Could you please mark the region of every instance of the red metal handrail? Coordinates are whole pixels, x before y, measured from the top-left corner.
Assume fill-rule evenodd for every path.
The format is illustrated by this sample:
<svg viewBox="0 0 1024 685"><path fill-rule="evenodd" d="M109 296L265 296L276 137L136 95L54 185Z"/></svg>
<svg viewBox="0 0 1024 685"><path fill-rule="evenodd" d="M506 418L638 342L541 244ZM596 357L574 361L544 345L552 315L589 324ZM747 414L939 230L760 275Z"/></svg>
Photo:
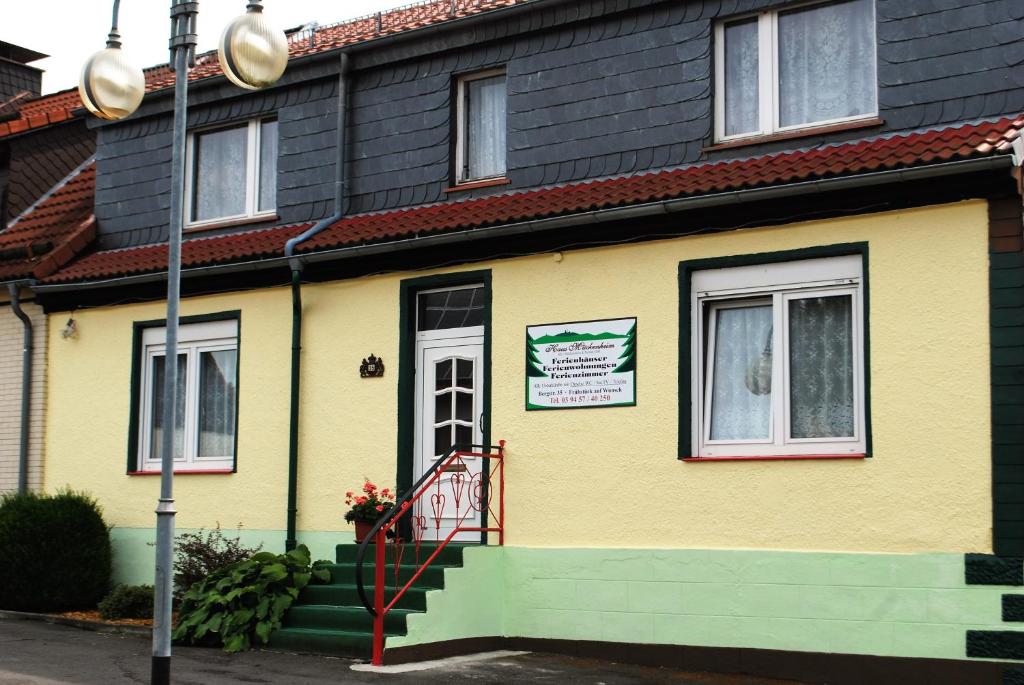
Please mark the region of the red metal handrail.
<svg viewBox="0 0 1024 685"><path fill-rule="evenodd" d="M362 544L357 555L356 582L360 597L374 620L373 633L372 664L382 666L385 616L401 599L407 591L459 533L498 533L498 545L504 544L504 439L495 447L476 445L457 445L429 469L410 491L397 499L395 507L377 523ZM367 545L375 543L374 595L372 608L366 597L362 577L362 562ZM409 533L415 552L417 569L403 586L400 582L401 562L408 543L402 536ZM386 598L386 555L389 534L394 568L394 593L389 602ZM428 533L428 516L434 520L433 532L436 545L431 554L421 562L420 551ZM442 491L442 482L444 474L452 474L447 480L454 507L454 517L448 506L448 494ZM482 459L482 465L478 473L472 474L465 459ZM481 514L481 525L464 525L473 512ZM442 519L455 519L452 528L442 537ZM478 447L497 451L472 451ZM497 506L493 503L496 488ZM406 525L399 527L399 521L405 521Z"/></svg>

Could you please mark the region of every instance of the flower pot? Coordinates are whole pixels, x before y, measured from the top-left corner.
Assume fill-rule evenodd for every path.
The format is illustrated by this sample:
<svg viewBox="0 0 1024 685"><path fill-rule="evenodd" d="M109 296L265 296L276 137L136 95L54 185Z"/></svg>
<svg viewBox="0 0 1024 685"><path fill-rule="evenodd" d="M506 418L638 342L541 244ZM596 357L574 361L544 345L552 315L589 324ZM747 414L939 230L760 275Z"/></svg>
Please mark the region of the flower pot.
<svg viewBox="0 0 1024 685"><path fill-rule="evenodd" d="M355 543L361 543L371 533L372 529L376 522L360 521L358 520L354 522L356 531L355 534ZM371 539L371 545L376 541L372 540Z"/></svg>

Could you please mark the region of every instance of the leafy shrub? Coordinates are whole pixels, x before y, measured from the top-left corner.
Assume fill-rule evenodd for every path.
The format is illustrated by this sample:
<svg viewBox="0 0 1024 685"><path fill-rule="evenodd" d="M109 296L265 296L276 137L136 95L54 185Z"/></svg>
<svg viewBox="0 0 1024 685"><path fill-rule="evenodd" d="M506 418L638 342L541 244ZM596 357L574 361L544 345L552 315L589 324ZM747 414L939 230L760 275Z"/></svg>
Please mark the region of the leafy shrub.
<svg viewBox="0 0 1024 685"><path fill-rule="evenodd" d="M32 493L4 495L0 502L0 608L16 610L49 612L94 608L110 588L111 568L111 546L108 527L103 521L101 509L94 499L85 494L67 490L51 496Z"/></svg>
<svg viewBox="0 0 1024 685"><path fill-rule="evenodd" d="M195 585L186 593L179 610L179 622L173 634L174 640L188 644L222 644L225 652L236 652L249 649L256 639L266 645L272 631L280 627L283 615L310 581L329 582L329 571L320 567L327 561L318 561L311 566L309 549L304 545L300 545L283 556L262 551L251 558L220 569Z"/></svg>
<svg viewBox="0 0 1024 685"><path fill-rule="evenodd" d="M109 620L127 618L153 618L154 587L149 585L133 586L120 584L116 586L99 604L99 611L102 618Z"/></svg>
<svg viewBox="0 0 1024 685"><path fill-rule="evenodd" d="M191 533L186 533L176 536L175 545L176 552L174 566L174 597L179 603L191 586L208 577L211 573L231 564L248 559L261 550L262 545L252 548L241 545L239 537L229 538L224 536L218 523L215 529L208 531L201 530Z"/></svg>

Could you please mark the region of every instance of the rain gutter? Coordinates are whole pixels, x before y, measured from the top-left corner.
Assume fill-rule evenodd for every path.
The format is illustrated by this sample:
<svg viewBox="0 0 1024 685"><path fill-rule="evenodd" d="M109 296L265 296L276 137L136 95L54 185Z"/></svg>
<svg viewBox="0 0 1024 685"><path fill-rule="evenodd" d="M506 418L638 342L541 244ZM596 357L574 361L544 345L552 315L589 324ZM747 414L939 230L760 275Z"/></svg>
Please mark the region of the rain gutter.
<svg viewBox="0 0 1024 685"><path fill-rule="evenodd" d="M291 269L292 323L290 376L290 409L289 436L286 552L294 549L297 544L296 524L297 514L297 484L299 441L302 314L301 279L304 263L298 259L293 259L296 248L303 243L343 218L347 211L346 175L345 174L349 60L348 52L341 52L339 60L337 115L338 143L336 147L334 197L334 213L318 222L300 235L287 241L284 250L284 257Z"/></svg>

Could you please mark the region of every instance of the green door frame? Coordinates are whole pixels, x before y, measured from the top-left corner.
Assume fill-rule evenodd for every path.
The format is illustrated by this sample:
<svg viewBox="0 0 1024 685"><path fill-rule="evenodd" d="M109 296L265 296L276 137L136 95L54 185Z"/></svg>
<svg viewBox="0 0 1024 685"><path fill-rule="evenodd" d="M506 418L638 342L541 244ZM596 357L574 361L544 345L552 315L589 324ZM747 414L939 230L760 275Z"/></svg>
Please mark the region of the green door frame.
<svg viewBox="0 0 1024 685"><path fill-rule="evenodd" d="M416 297L422 291L463 286L482 283L485 291L483 369L484 378L482 436L484 444L491 444L491 405L492 293L491 270L477 270L406 279L400 282L400 328L399 351L397 463L396 484L399 492L406 492L413 484L415 449ZM482 513L481 526L487 527L487 510ZM483 536L483 544L487 543L486 532Z"/></svg>

